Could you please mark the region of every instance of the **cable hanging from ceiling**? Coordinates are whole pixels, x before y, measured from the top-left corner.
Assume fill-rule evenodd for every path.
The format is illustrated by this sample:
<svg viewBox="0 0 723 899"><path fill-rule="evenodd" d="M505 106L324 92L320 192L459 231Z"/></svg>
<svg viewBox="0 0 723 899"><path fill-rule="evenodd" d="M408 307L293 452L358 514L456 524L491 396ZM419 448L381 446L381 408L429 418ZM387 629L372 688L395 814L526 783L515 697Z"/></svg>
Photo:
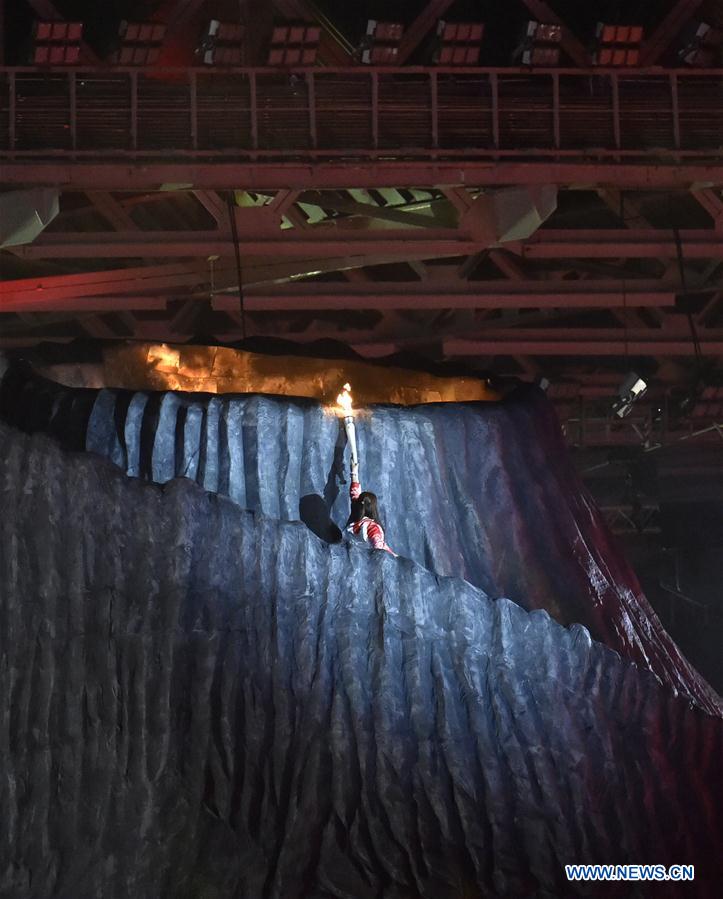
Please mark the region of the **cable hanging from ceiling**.
<svg viewBox="0 0 723 899"><path fill-rule="evenodd" d="M231 191L227 193L226 199L230 222L232 240L233 244L237 274L238 284L240 313L241 335L242 340L246 339L245 307L244 300L242 268L240 250L235 210L235 202L233 192Z"/></svg>

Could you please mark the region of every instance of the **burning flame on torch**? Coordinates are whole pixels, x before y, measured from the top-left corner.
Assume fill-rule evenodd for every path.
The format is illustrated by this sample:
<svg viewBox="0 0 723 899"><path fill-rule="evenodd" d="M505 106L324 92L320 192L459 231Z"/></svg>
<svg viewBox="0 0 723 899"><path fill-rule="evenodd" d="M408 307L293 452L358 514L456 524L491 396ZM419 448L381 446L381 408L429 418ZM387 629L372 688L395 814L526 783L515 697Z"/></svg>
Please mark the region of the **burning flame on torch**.
<svg viewBox="0 0 723 899"><path fill-rule="evenodd" d="M347 383L343 385L342 392L337 397L337 403L342 410L345 416L349 416L353 415L351 388L351 384Z"/></svg>

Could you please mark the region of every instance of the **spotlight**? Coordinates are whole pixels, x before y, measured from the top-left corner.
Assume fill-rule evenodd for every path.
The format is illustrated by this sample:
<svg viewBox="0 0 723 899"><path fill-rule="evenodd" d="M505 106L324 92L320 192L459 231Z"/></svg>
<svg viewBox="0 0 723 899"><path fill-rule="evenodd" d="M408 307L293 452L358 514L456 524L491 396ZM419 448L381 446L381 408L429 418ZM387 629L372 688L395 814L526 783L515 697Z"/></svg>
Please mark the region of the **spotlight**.
<svg viewBox="0 0 723 899"><path fill-rule="evenodd" d="M597 47L593 59L595 65L606 66L635 66L639 64L641 46L643 39L643 27L639 25L614 26L598 22L596 32Z"/></svg>
<svg viewBox="0 0 723 899"><path fill-rule="evenodd" d="M31 60L33 64L44 65L77 65L80 57L80 46L83 29L83 23L77 22L37 21L34 27L34 43Z"/></svg>
<svg viewBox="0 0 723 899"><path fill-rule="evenodd" d="M271 66L311 66L315 64L317 55L321 31L319 26L304 24L275 25L273 31L267 64Z"/></svg>
<svg viewBox="0 0 723 899"><path fill-rule="evenodd" d="M675 424L680 424L684 419L721 421L723 414L723 372L719 372L707 365L701 368L689 379L687 383L673 388L669 394L668 403L668 411L671 421Z"/></svg>
<svg viewBox="0 0 723 899"><path fill-rule="evenodd" d="M645 394L647 390L647 382L635 372L631 372L626 378L619 390L619 396L614 402L612 408L615 415L620 418L626 417L632 409L633 404Z"/></svg>
<svg viewBox="0 0 723 899"><path fill-rule="evenodd" d="M715 67L720 59L721 51L723 44L723 31L712 27L703 21L690 26L683 34L678 56L681 61L688 65L701 68L710 67Z"/></svg>
<svg viewBox="0 0 723 899"><path fill-rule="evenodd" d="M162 23L142 22L131 22L124 20L120 22L118 34L120 41L120 46L110 57L110 63L125 66L145 66L154 64L159 58L161 46L166 33L166 25Z"/></svg>
<svg viewBox="0 0 723 899"><path fill-rule="evenodd" d="M244 33L243 25L232 23L223 23L218 20L212 19L203 32L199 46L196 52L200 55L204 64L222 66L242 66L243 57L242 44Z"/></svg>
<svg viewBox="0 0 723 899"><path fill-rule="evenodd" d="M554 67L559 64L562 35L561 25L547 24L536 21L528 21L521 45L515 50L514 59L520 58L522 64L528 66L541 66Z"/></svg>
<svg viewBox="0 0 723 899"><path fill-rule="evenodd" d="M484 30L484 24L478 22L452 23L439 20L437 30L438 47L436 51L434 60L436 64L443 66L475 66L479 64L480 46Z"/></svg>
<svg viewBox="0 0 723 899"><path fill-rule="evenodd" d="M370 19L367 24L367 28L360 48L361 54L361 63L371 65L395 65L398 59L399 47L404 31L404 25L400 23L382 22Z"/></svg>

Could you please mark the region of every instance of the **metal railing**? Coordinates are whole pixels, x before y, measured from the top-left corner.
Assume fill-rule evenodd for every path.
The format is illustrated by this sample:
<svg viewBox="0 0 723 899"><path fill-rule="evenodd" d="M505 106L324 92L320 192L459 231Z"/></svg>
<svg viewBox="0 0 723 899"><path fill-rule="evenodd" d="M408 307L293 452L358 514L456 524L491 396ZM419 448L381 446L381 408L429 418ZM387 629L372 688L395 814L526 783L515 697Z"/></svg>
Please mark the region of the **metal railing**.
<svg viewBox="0 0 723 899"><path fill-rule="evenodd" d="M0 67L0 155L6 158L103 157L224 158L263 159L268 157L383 158L598 159L602 160L681 159L720 159L723 154L723 70L658 70L367 68L276 70L267 68L218 70L200 69L83 68L44 69Z"/></svg>

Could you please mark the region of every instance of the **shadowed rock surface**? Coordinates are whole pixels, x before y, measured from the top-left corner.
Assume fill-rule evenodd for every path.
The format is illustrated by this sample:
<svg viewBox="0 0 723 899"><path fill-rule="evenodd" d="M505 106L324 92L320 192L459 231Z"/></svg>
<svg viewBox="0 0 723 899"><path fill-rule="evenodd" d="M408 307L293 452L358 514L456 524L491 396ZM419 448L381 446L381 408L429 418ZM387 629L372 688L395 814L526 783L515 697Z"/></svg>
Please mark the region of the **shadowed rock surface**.
<svg viewBox="0 0 723 899"><path fill-rule="evenodd" d="M378 493L388 541L396 552L441 575L462 577L491 597L506 596L528 610L544 608L561 624L583 623L595 638L655 673L661 681L713 714L721 714L720 698L681 655L644 597L634 573L612 541L603 520L578 479L568 455L553 408L539 391L529 390L504 403L435 404L411 407L379 406L361 412L356 422L364 488ZM304 519L319 537L336 540L349 512L345 439L339 421L313 401L265 396L215 396L174 393L136 393L114 390L72 390L11 368L0 389L0 413L22 429L49 431L70 448L86 448L109 458L130 475L163 483L181 475L194 480L207 490L227 495L242 507L281 520Z"/></svg>
<svg viewBox="0 0 723 899"><path fill-rule="evenodd" d="M495 601L461 579L439 577L413 562L351 544L327 545L302 526L253 514L182 479L160 487L133 480L96 455L65 453L45 436L28 437L0 423L0 686L5 710L0 727L0 897L86 899L237 897L384 899L590 895L563 882L563 864L581 861L695 863L696 882L685 886L686 895L716 895L719 867L723 726L658 684L655 678L596 642L578 625L565 630L543 611L528 613L505 598ZM605 896L679 896L681 888L652 883L648 892L628 883L606 887Z"/></svg>

